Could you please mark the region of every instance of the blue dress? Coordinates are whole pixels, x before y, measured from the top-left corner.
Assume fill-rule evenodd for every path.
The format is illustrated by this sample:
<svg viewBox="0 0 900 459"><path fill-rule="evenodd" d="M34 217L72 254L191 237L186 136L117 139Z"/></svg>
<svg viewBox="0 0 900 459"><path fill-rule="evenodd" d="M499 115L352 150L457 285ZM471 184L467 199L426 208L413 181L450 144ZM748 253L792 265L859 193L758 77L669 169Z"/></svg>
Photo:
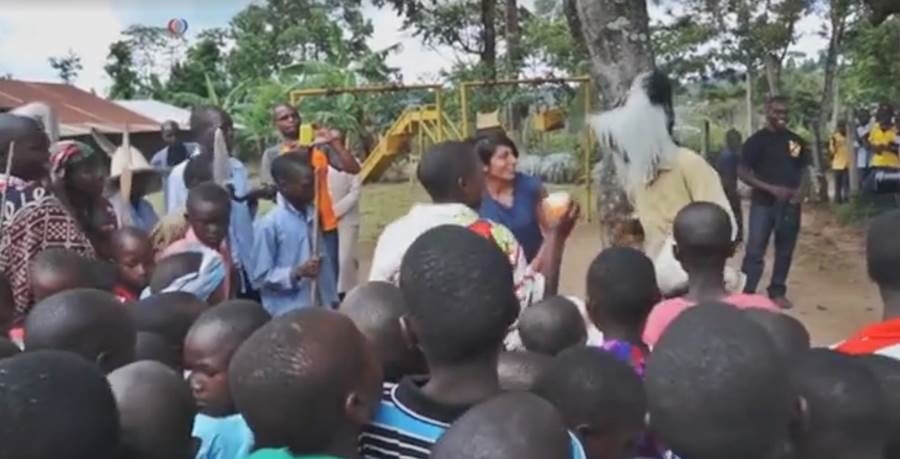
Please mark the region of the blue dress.
<svg viewBox="0 0 900 459"><path fill-rule="evenodd" d="M537 208L543 197L542 194L543 186L540 180L534 177L517 172L513 187L513 198L512 207L508 207L492 198L489 194L485 193L479 213L481 217L504 225L512 232L522 247L528 262L532 261L537 254L543 242L543 237L538 219Z"/></svg>

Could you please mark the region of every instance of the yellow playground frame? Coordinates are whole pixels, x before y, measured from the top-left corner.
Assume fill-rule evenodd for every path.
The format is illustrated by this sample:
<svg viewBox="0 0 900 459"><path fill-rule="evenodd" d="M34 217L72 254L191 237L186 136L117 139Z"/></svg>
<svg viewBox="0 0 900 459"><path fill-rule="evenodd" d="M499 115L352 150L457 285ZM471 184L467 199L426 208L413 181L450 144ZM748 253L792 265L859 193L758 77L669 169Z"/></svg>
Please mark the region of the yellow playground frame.
<svg viewBox="0 0 900 459"><path fill-rule="evenodd" d="M534 85L558 83L579 83L585 92L585 116L590 113L592 88L590 78L586 76L563 78L503 79L499 80L463 82L459 89L461 120L459 127L444 113L444 86L436 84L391 85L305 89L291 91L289 95L291 104L297 106L305 97L368 93L402 92L418 90L430 90L435 94L435 104L407 107L389 128L384 132L375 148L371 151L362 165L360 174L364 182L377 179L388 167L393 160L401 155L409 141L415 135L421 149L425 144L426 138L433 143L455 139L459 140L470 136L469 115L469 94L472 89L480 87ZM585 192L588 220L592 213L591 196L592 179L590 163L591 147L593 140L591 131L586 124L584 129L582 158L585 172Z"/></svg>

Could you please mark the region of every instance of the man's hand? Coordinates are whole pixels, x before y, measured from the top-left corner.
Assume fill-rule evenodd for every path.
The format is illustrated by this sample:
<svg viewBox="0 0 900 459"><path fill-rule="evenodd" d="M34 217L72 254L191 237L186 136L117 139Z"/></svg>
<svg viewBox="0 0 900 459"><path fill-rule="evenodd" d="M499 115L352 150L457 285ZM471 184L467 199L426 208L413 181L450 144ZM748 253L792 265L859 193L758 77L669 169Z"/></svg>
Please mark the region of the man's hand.
<svg viewBox="0 0 900 459"><path fill-rule="evenodd" d="M309 260L295 269L294 276L298 279L308 278L312 279L318 277L320 269L320 257L314 257Z"/></svg>
<svg viewBox="0 0 900 459"><path fill-rule="evenodd" d="M277 193L277 190L275 186L270 184L266 184L252 190L246 195L246 199L254 200L261 199L274 200Z"/></svg>
<svg viewBox="0 0 900 459"><path fill-rule="evenodd" d="M790 201L794 199L795 195L798 195L797 190L781 186L773 185L769 185L766 191L773 195L778 201Z"/></svg>
<svg viewBox="0 0 900 459"><path fill-rule="evenodd" d="M550 226L549 230L556 233L556 235L564 239L568 238L580 217L580 205L573 200L570 203L568 208L565 213L554 222L550 222Z"/></svg>

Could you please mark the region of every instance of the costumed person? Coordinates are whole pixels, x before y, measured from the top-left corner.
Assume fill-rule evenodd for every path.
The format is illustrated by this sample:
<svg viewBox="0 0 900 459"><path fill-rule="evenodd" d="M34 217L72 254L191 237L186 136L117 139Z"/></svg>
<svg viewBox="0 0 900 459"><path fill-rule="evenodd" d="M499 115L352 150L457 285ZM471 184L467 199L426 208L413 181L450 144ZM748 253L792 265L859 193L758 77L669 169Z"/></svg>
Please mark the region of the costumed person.
<svg viewBox="0 0 900 459"><path fill-rule="evenodd" d="M51 176L53 181L48 194L27 204L18 211L10 222L4 224L3 236L0 240L0 270L10 281L16 306L15 323L21 324L34 302L28 270L31 261L45 249L60 248L76 252L88 258L96 258L95 244L101 242L109 230L108 221L113 212L102 196L106 171L103 156L84 143L73 141L61 141L51 148Z"/></svg>
<svg viewBox="0 0 900 459"><path fill-rule="evenodd" d="M643 250L654 262L660 289L666 295L672 296L685 292L688 276L674 256L673 222L678 212L691 202L708 201L717 204L727 212L732 222L733 236L736 236L737 225L718 173L704 158L689 149L679 146L672 137L675 120L671 80L659 71L643 73L635 78L625 101L615 108L593 118L592 124L602 150L611 154L617 177L625 192L643 232ZM729 291L739 291L744 281L739 273L726 268L726 284Z"/></svg>
<svg viewBox="0 0 900 459"><path fill-rule="evenodd" d="M129 142L125 141L115 152L112 158L109 178L111 194L107 198L113 206L119 227L136 227L148 233L154 228L159 219L151 203L144 197L159 186L157 170L152 167L138 149L131 147Z"/></svg>
<svg viewBox="0 0 900 459"><path fill-rule="evenodd" d="M308 156L311 165L314 169L318 186L315 206L319 213L319 221L323 236L323 243L331 259L336 261L332 265L337 277L339 270L339 248L338 219L335 214L334 204L329 191L328 171L330 167L349 174L359 174L360 166L355 157L345 148L343 138L331 129L324 127L318 129L313 147L309 148L299 145L299 133L302 120L296 108L289 104L281 103L274 106L272 110L273 122L282 138L280 143L269 148L263 153L260 170L261 181L266 184L273 184L271 169L272 161L279 155L291 152L305 152Z"/></svg>

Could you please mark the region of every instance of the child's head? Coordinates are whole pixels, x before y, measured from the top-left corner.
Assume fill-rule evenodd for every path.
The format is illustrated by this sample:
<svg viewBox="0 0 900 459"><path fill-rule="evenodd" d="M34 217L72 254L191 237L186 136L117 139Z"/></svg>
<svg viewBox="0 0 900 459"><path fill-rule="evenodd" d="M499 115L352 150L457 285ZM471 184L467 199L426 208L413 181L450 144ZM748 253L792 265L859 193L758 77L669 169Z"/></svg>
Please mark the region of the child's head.
<svg viewBox="0 0 900 459"><path fill-rule="evenodd" d="M519 335L525 348L530 351L553 356L568 348L584 345L588 336L585 324L580 312L574 303L562 296L552 296L525 309L519 318L518 327Z"/></svg>
<svg viewBox="0 0 900 459"><path fill-rule="evenodd" d="M119 429L115 402L109 386L102 373L95 366L68 352L50 351L35 351L0 360L0 428L0 458L41 459L65 458L78 459L115 459L119 440Z"/></svg>
<svg viewBox="0 0 900 459"><path fill-rule="evenodd" d="M740 458L745 459L764 459L784 446L799 401L790 385L787 367L771 340L763 330L733 306L712 303L695 306L683 312L673 321L655 347L648 361L645 378L651 428L678 457L697 459Z"/></svg>
<svg viewBox="0 0 900 459"><path fill-rule="evenodd" d="M785 360L789 361L798 355L810 349L811 339L808 331L800 321L786 314L759 308L750 308L743 310L744 314L764 329L769 335L779 352Z"/></svg>
<svg viewBox="0 0 900 459"><path fill-rule="evenodd" d="M133 291L139 292L148 285L150 276L153 271L154 260L153 251L148 235L141 230L133 227L128 227L117 230L112 236L112 248L114 259L118 269L120 281Z"/></svg>
<svg viewBox="0 0 900 459"><path fill-rule="evenodd" d="M400 286L409 309L408 328L424 353L430 369L434 370L436 366L454 366L461 363L481 361L494 367L502 343L519 310L512 277L512 269L508 259L493 242L463 227L444 225L427 231L412 244L403 257L400 276Z"/></svg>
<svg viewBox="0 0 900 459"><path fill-rule="evenodd" d="M726 134L726 144L729 149L734 153L740 153L742 141L741 133L735 129L731 128Z"/></svg>
<svg viewBox="0 0 900 459"><path fill-rule="evenodd" d="M498 377L501 389L508 391L531 391L539 377L549 366L552 360L551 356L528 351L509 351L505 352L501 352L498 359Z"/></svg>
<svg viewBox="0 0 900 459"><path fill-rule="evenodd" d="M401 324L401 319L408 311L401 290L392 284L385 282L370 282L361 285L350 291L340 306L340 311L349 317L370 342L382 366L385 381L398 382L403 376L428 373L421 352L406 339Z"/></svg>
<svg viewBox="0 0 900 459"><path fill-rule="evenodd" d="M228 274L220 255L215 251L202 245L198 244L189 251L173 254L159 261L150 279L150 292L154 294L176 291L191 293L201 300L211 305L217 304L224 299L224 291L223 286L225 278Z"/></svg>
<svg viewBox="0 0 900 459"><path fill-rule="evenodd" d="M731 221L725 210L716 204L708 202L694 202L681 209L676 216L673 229L675 244L674 253L675 257L689 275L697 275L702 273L711 272L722 273L726 260L734 254L734 244L732 240L732 232Z"/></svg>
<svg viewBox="0 0 900 459"><path fill-rule="evenodd" d="M0 273L0 335L7 336L12 325L15 313L15 303L11 284L6 276Z"/></svg>
<svg viewBox="0 0 900 459"><path fill-rule="evenodd" d="M31 286L35 301L38 302L57 293L76 288L100 288L103 282L99 275L98 263L85 257L78 253L70 250L59 248L52 248L40 252L32 261L29 267L30 271Z"/></svg>
<svg viewBox="0 0 900 459"><path fill-rule="evenodd" d="M29 352L36 350L49 349L73 352L96 364L106 373L133 361L136 331L135 326L127 311L112 294L92 289L74 289L57 294L43 300L34 306L25 320L25 334L24 347Z"/></svg>
<svg viewBox="0 0 900 459"><path fill-rule="evenodd" d="M213 156L209 153L201 153L188 159L184 169L183 178L184 184L186 189L190 190L203 183L212 182L213 178L212 170Z"/></svg>
<svg viewBox="0 0 900 459"><path fill-rule="evenodd" d="M587 309L592 321L600 331L611 328L622 328L626 330L640 332L652 308L661 298L652 261L642 252L635 249L624 247L613 247L603 251L595 258L590 266L587 277L587 290L588 296Z"/></svg>
<svg viewBox="0 0 900 459"><path fill-rule="evenodd" d="M151 332L139 331L136 336L135 353L134 361L153 361L161 363L172 369L180 369L182 358L175 351L163 335Z"/></svg>
<svg viewBox="0 0 900 459"><path fill-rule="evenodd" d="M303 209L312 203L315 197L315 183L314 174L307 158L295 153L281 154L273 160L271 167L271 173L279 193L295 208Z"/></svg>
<svg viewBox="0 0 900 459"><path fill-rule="evenodd" d="M593 459L613 459L633 456L635 441L643 431L647 402L642 382L633 369L610 353L598 348L582 347L564 351L552 360L549 367L537 381L534 392L550 402L559 410L568 428L579 435L589 457Z"/></svg>
<svg viewBox="0 0 900 459"><path fill-rule="evenodd" d="M15 356L21 353L21 349L13 342L6 338L0 338L0 359L3 359Z"/></svg>
<svg viewBox="0 0 900 459"><path fill-rule="evenodd" d="M379 402L381 393L381 373L378 363L365 338L347 317L332 311L310 308L291 312L274 319L253 333L241 346L233 357L229 369L228 380L236 406L253 432L257 448L288 448L293 456L320 454L338 445L354 449L361 429L371 418Z"/></svg>
<svg viewBox="0 0 900 459"><path fill-rule="evenodd" d="M870 224L867 236L867 248L866 253L869 277L880 287L883 296L889 293L900 294L900 270L896 269L900 262L900 238L896 238L896 231L900 224L900 210L894 210L883 214L873 219Z"/></svg>
<svg viewBox="0 0 900 459"><path fill-rule="evenodd" d="M885 399L888 417L888 429L887 442L883 458L888 459L900 459L900 361L893 358L872 354L858 357L857 361L868 369L876 378L881 386Z"/></svg>
<svg viewBox="0 0 900 459"><path fill-rule="evenodd" d="M885 395L877 378L862 364L853 357L825 349L813 349L794 359L790 370L792 383L806 403L807 425L795 443L799 459L837 459L878 458L882 457L887 438L888 418Z"/></svg>
<svg viewBox="0 0 900 459"><path fill-rule="evenodd" d="M205 311L191 327L185 339L184 350L184 367L189 373L189 383L200 412L215 417L227 416L235 412L235 407L229 392L228 381L228 366L235 351L253 332L269 320L270 316L258 303L242 300L235 300L222 303Z"/></svg>
<svg viewBox="0 0 900 459"><path fill-rule="evenodd" d="M523 392L501 394L470 409L446 431L433 448L430 457L434 459L566 459L574 456L570 453L571 441L560 414L550 403L532 394Z"/></svg>
<svg viewBox="0 0 900 459"><path fill-rule="evenodd" d="M180 292L170 292L152 295L135 304L132 310L133 317L138 330L153 333L164 337L169 346L178 358L178 366L181 367L181 360L184 340L192 324L201 313L209 306L190 293Z"/></svg>
<svg viewBox="0 0 900 459"><path fill-rule="evenodd" d="M461 203L473 208L480 207L484 186L484 178L483 165L475 152L474 145L469 142L448 141L435 145L423 155L419 164L417 174L419 180L435 203Z"/></svg>
<svg viewBox="0 0 900 459"><path fill-rule="evenodd" d="M209 248L218 249L224 239L228 236L231 207L231 197L225 189L211 182L204 182L189 190L186 207L186 218L198 239Z"/></svg>
<svg viewBox="0 0 900 459"><path fill-rule="evenodd" d="M130 364L111 373L107 377L116 401L122 437L120 451L124 456L145 459L191 459L196 456L197 446L192 434L195 411L190 391L183 378L173 370L157 362L143 361Z"/></svg>

